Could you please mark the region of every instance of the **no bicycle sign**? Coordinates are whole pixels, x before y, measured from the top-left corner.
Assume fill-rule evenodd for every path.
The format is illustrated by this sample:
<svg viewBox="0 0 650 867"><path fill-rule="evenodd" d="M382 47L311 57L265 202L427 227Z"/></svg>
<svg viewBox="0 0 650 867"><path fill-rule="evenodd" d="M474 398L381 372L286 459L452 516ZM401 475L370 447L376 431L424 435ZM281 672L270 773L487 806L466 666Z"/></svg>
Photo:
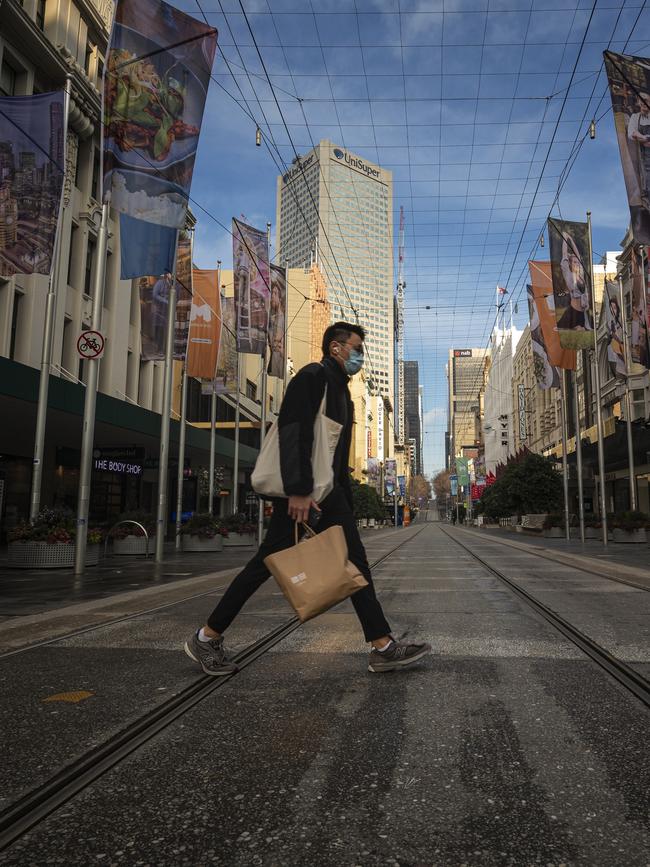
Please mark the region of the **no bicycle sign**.
<svg viewBox="0 0 650 867"><path fill-rule="evenodd" d="M85 359L93 359L100 358L104 352L105 340L103 336L99 331L89 330L83 332L78 339L77 344L77 350L79 355Z"/></svg>

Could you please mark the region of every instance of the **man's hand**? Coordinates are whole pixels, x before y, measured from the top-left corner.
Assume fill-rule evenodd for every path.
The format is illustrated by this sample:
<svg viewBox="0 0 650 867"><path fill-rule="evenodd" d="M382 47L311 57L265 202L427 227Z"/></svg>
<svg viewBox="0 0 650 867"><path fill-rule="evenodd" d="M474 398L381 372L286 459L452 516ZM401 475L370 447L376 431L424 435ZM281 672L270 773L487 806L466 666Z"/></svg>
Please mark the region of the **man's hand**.
<svg viewBox="0 0 650 867"><path fill-rule="evenodd" d="M288 498L288 513L289 517L298 522L306 522L308 519L310 508L313 508L320 512L321 511L317 503L312 499L310 495L303 496L293 495Z"/></svg>

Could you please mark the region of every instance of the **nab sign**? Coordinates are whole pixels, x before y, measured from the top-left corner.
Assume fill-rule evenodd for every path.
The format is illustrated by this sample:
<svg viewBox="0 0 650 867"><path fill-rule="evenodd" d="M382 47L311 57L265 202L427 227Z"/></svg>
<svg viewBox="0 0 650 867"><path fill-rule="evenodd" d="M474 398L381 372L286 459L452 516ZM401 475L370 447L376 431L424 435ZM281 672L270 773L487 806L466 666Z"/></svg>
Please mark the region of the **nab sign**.
<svg viewBox="0 0 650 867"><path fill-rule="evenodd" d="M455 358L472 357L472 349L457 349L453 351L453 353Z"/></svg>

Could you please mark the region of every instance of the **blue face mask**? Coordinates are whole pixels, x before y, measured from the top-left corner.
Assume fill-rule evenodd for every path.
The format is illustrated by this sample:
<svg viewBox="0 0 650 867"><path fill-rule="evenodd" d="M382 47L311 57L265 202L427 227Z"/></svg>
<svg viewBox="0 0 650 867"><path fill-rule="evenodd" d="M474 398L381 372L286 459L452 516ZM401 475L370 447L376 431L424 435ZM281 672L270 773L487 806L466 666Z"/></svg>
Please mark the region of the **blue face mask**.
<svg viewBox="0 0 650 867"><path fill-rule="evenodd" d="M344 363L344 369L349 376L353 376L360 371L364 363L364 354L358 350L354 349L350 349L349 357Z"/></svg>

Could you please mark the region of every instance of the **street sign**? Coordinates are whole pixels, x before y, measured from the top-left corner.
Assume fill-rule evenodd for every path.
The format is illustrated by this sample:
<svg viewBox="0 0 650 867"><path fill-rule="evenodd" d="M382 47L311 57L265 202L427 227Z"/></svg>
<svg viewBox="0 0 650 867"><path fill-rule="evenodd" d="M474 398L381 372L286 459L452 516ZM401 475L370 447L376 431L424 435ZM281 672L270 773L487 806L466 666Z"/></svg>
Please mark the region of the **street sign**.
<svg viewBox="0 0 650 867"><path fill-rule="evenodd" d="M104 351L105 341L103 336L100 332L92 330L87 330L80 335L77 342L77 351L81 358L86 359L93 359L100 358Z"/></svg>

